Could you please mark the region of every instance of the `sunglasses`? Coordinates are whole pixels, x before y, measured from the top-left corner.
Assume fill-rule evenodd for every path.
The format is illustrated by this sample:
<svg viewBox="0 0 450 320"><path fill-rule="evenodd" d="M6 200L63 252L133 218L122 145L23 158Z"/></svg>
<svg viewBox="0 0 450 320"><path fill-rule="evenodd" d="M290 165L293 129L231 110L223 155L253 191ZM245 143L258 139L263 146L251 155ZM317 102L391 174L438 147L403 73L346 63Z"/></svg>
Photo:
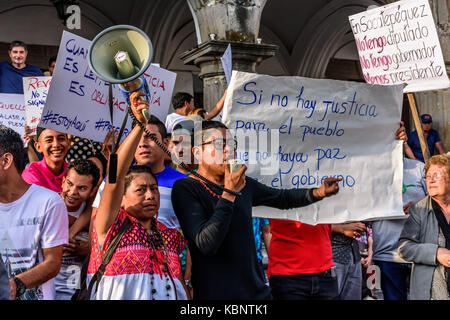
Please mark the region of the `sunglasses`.
<svg viewBox="0 0 450 320"><path fill-rule="evenodd" d="M236 140L226 139L215 139L210 141L204 142L203 141L202 146L208 144L213 144L213 145L216 150L224 150L225 146L228 146L235 151L236 151L237 147L237 142Z"/></svg>

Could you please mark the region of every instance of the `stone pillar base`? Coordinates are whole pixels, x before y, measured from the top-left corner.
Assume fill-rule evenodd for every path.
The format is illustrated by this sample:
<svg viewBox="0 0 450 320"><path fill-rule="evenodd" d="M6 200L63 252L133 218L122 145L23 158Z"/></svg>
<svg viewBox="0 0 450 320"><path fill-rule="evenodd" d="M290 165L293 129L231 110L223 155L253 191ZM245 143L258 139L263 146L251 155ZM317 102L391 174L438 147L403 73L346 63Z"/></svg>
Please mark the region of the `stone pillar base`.
<svg viewBox="0 0 450 320"><path fill-rule="evenodd" d="M225 74L222 66L221 59L228 45L231 44L232 58L232 69L240 71L255 73L256 65L265 59L274 56L278 46L269 44L262 44L242 42L233 42L218 40L210 40L201 44L197 47L181 54L180 57L185 64L193 64L197 66L201 69L199 76L203 81L204 108L208 111L211 110L220 99L228 85L226 82Z"/></svg>

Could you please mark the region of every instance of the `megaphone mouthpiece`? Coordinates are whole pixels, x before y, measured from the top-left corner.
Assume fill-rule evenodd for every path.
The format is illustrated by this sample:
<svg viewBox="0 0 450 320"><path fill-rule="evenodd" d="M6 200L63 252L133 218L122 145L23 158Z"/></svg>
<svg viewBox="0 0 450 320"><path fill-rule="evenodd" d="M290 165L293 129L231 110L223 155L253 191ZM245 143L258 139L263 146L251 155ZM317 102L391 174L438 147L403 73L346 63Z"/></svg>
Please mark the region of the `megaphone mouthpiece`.
<svg viewBox="0 0 450 320"><path fill-rule="evenodd" d="M138 68L137 71L129 56L127 52L125 51L118 51L114 58L120 77L123 79L129 78L139 72Z"/></svg>
<svg viewBox="0 0 450 320"><path fill-rule="evenodd" d="M99 33L94 39L89 50L88 64L95 75L106 82L117 84L129 82L139 78L147 69L151 62L153 54L153 47L151 42L147 35L141 30L135 27L127 25L118 25L106 29Z"/></svg>

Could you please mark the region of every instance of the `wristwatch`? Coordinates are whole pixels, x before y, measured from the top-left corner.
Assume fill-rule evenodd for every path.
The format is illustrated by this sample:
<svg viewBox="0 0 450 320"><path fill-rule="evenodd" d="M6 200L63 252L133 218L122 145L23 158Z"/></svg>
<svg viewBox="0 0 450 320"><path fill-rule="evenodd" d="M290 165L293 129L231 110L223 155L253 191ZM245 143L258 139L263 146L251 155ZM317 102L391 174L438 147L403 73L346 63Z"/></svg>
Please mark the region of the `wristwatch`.
<svg viewBox="0 0 450 320"><path fill-rule="evenodd" d="M26 290L26 286L25 285L20 279L15 276L13 278L14 282L15 280L16 286L16 298L17 298L24 294Z"/></svg>
<svg viewBox="0 0 450 320"><path fill-rule="evenodd" d="M191 288L192 288L191 280L186 279L185 282L186 287Z"/></svg>

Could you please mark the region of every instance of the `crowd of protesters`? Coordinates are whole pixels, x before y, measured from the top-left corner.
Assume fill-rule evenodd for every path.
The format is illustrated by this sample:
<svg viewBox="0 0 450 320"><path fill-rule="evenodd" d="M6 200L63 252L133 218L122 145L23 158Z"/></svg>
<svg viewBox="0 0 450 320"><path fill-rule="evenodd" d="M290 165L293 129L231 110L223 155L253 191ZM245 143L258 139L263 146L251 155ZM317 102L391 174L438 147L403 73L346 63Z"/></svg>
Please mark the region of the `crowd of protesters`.
<svg viewBox="0 0 450 320"><path fill-rule="evenodd" d="M376 275L381 281L382 297L387 300L430 299L448 300L450 290L450 155L445 154L437 132L431 128L431 115L421 115L431 154L435 147L439 154L431 157L425 164L417 146L417 132L407 136L402 122L391 137L404 141L404 152L403 165L403 200L405 219L310 225L296 221L252 218L252 207L261 205L282 209L304 207L328 197L334 197L339 191L340 178L326 178L317 189L279 189L271 188L245 175L246 165L232 171L228 161L234 159L237 145L227 127L218 120L227 92L222 97L210 111L194 107L194 98L189 93L179 92L173 96L172 102L175 112L168 115L165 124L155 117L146 118L141 111L149 107L148 101L139 99L141 92L130 94L130 109L134 116L133 128L117 149L116 182L109 180L109 159L116 132L110 131L102 144L38 126L35 137L25 136L29 148L24 149L21 137L10 128L0 125L0 299L91 300L270 300L356 300L378 298L367 276L375 265ZM0 63L0 92L22 92L20 77L43 74L38 68L26 64L27 46L16 40L10 47L11 62ZM49 60L50 75L53 71L56 58Z"/></svg>

